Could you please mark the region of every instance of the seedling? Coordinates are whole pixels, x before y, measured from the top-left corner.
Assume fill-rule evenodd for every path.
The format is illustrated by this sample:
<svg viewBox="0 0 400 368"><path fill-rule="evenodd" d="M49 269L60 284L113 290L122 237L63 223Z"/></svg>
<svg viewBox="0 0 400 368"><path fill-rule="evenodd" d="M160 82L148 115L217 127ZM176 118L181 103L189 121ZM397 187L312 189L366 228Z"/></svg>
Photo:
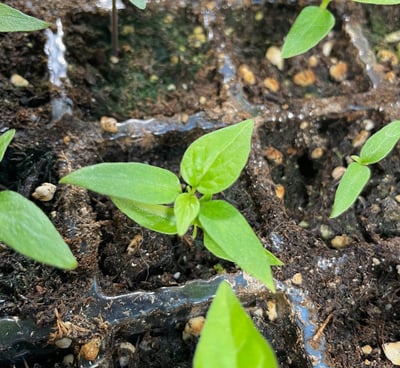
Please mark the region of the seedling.
<svg viewBox="0 0 400 368"><path fill-rule="evenodd" d="M256 328L251 320L232 291L228 283L222 282L219 286L214 300L209 309L205 324L202 330L200 339L195 352L194 361L194 368L247 368L251 367L266 368L279 368L273 351L271 347Z"/></svg>
<svg viewBox="0 0 400 368"><path fill-rule="evenodd" d="M16 251L39 262L63 269L72 269L77 266L77 262L67 245L49 220L39 207L21 195L12 191L6 190L0 192L0 240ZM13 138L16 130L10 130L0 136L0 162L3 158L7 147Z"/></svg>
<svg viewBox="0 0 400 368"><path fill-rule="evenodd" d="M333 218L340 215L353 205L369 180L371 173L368 165L379 162L387 156L397 143L400 138L400 121L398 120L390 123L371 136L365 143L360 152L360 156L354 155L350 157L355 161L350 164L340 182L336 193L332 211L329 217Z"/></svg>
<svg viewBox="0 0 400 368"><path fill-rule="evenodd" d="M213 195L223 191L232 185L238 178L247 161L251 146L251 137L254 125L253 120L246 120L239 124L224 128L205 135L191 144L184 154L180 167L181 176L186 183L184 192L178 176L170 171L157 167L140 163L104 163L82 168L62 178L60 183L77 185L110 197L113 203L130 218L142 226L162 233L184 235L192 225L194 238L199 227L204 235L204 244L209 251L219 257L236 263L245 271L261 281L270 289L275 290L270 266L282 264L277 258L265 249L245 219L235 207L222 199L212 200Z"/></svg>
<svg viewBox="0 0 400 368"><path fill-rule="evenodd" d="M46 28L50 26L50 23L45 22L33 17L27 15L23 13L18 10L4 4L0 3L0 32L16 32L23 31L25 32L38 30Z"/></svg>
<svg viewBox="0 0 400 368"><path fill-rule="evenodd" d="M335 24L335 19L332 13L327 8L331 0L322 0L321 6L306 6L299 14L286 37L285 41L282 48L282 58L288 58L305 53L319 43L333 28ZM389 5L400 4L400 0L353 0L353 1L362 3L382 5Z"/></svg>

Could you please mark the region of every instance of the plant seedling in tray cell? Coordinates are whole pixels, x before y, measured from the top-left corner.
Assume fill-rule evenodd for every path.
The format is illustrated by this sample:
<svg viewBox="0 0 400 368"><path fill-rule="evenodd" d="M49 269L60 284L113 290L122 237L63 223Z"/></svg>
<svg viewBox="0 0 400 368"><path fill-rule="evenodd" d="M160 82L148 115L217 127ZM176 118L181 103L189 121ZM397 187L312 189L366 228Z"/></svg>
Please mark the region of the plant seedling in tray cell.
<svg viewBox="0 0 400 368"><path fill-rule="evenodd" d="M110 197L113 203L130 218L142 226L161 233L184 235L192 225L194 238L199 227L203 232L205 247L218 257L234 262L251 275L264 283L269 289L275 290L270 266L282 264L277 258L266 250L246 220L235 207L223 200L211 198L216 194L230 187L238 178L247 161L251 146L251 139L254 123L251 119L207 134L191 144L185 152L180 165L181 176L186 183L184 191L177 175L165 169L141 163L103 163L82 168L62 178L60 183L77 185Z"/></svg>
<svg viewBox="0 0 400 368"><path fill-rule="evenodd" d="M18 252L39 262L64 269L74 269L77 265L76 260L65 242L49 220L39 207L18 193L8 190L0 191L0 240ZM15 130L10 130L0 136L0 162L3 158L5 152L15 133Z"/></svg>

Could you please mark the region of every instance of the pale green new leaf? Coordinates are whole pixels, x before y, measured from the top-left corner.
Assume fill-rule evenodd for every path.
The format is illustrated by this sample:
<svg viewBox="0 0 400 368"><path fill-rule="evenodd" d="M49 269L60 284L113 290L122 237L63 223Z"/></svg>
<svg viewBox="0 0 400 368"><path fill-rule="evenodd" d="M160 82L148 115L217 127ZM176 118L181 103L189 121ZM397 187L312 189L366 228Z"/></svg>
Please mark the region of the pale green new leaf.
<svg viewBox="0 0 400 368"><path fill-rule="evenodd" d="M220 192L232 185L238 178L247 161L251 147L251 136L254 124L253 120L247 120L238 124L221 129L205 135L198 139L189 146L184 155L181 164L181 173L184 180L192 187L204 194L212 194Z"/></svg>
<svg viewBox="0 0 400 368"><path fill-rule="evenodd" d="M302 54L306 52L320 42L329 32L334 27L335 21L334 16L326 9L314 6L306 6L299 14L286 37L282 50L282 57L287 58Z"/></svg>
<svg viewBox="0 0 400 368"><path fill-rule="evenodd" d="M50 26L50 23L45 22L35 18L27 15L18 10L4 4L0 3L0 32L14 32L23 31L25 32L38 30L46 28Z"/></svg>
<svg viewBox="0 0 400 368"><path fill-rule="evenodd" d="M352 162L348 167L340 182L336 192L333 206L330 218L336 217L340 215L352 206L367 183L370 177L370 169L366 166L362 165L357 162Z"/></svg>
<svg viewBox="0 0 400 368"><path fill-rule="evenodd" d="M111 199L118 209L138 224L148 229L167 234L177 234L176 220L173 209L167 206L156 204L151 204L115 197L111 197Z"/></svg>
<svg viewBox="0 0 400 368"><path fill-rule="evenodd" d="M179 179L175 174L165 169L140 163L103 163L95 165L84 167L62 178L59 183L68 184L74 184L110 197L116 197L145 203L160 204L172 203L182 191Z"/></svg>
<svg viewBox="0 0 400 368"><path fill-rule="evenodd" d="M397 143L400 138L400 120L398 120L390 123L378 131L369 138L363 146L360 152L360 163L366 165L375 163L381 160L388 155L393 148Z"/></svg>
<svg viewBox="0 0 400 368"><path fill-rule="evenodd" d="M270 267L271 266L270 259L267 255L266 251L254 232L246 220L235 207L222 200L200 202L200 212L198 217L200 225L209 238L218 246L227 257L221 257L227 259L232 260L245 271L265 284L270 290L274 290L274 284ZM213 245L209 241L208 246ZM220 256L220 252L215 255Z"/></svg>
<svg viewBox="0 0 400 368"><path fill-rule="evenodd" d="M371 4L382 5L391 5L400 4L400 0L353 0L353 1L361 3Z"/></svg>
<svg viewBox="0 0 400 368"><path fill-rule="evenodd" d="M257 329L226 282L222 282L219 286L214 300L211 305L207 314L206 320L202 330L200 339L195 352L193 368L279 368L278 364L273 351L269 344L263 337Z"/></svg>
<svg viewBox="0 0 400 368"><path fill-rule="evenodd" d="M189 227L193 222L197 216L199 212L200 208L200 204L198 198L194 195L190 193L181 193L176 199L174 205L174 213L176 218L177 228L177 232L179 236L183 236L187 231Z"/></svg>
<svg viewBox="0 0 400 368"><path fill-rule="evenodd" d="M142 10L146 8L146 0L130 0L131 3L137 7Z"/></svg>
<svg viewBox="0 0 400 368"><path fill-rule="evenodd" d="M6 150L8 146L13 138L15 134L15 129L11 129L0 136L0 162L1 162L4 156Z"/></svg>
<svg viewBox="0 0 400 368"><path fill-rule="evenodd" d="M16 251L39 262L56 267L69 270L73 269L77 266L77 262L69 248L48 218L36 205L18 193L10 191L2 191L0 194L0 240Z"/></svg>

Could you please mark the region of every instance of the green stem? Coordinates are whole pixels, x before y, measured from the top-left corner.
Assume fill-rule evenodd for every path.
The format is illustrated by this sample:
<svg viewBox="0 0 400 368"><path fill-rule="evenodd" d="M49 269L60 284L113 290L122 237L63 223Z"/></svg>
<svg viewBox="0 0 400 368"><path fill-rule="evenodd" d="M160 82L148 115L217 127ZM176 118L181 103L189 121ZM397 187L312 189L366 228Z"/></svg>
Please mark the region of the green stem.
<svg viewBox="0 0 400 368"><path fill-rule="evenodd" d="M322 9L326 9L328 6L331 0L323 0L320 6Z"/></svg>
<svg viewBox="0 0 400 368"><path fill-rule="evenodd" d="M112 56L119 58L118 57L119 48L118 33L118 12L116 4L116 0L112 0L112 6L111 27L111 32L112 40L111 38L112 44Z"/></svg>

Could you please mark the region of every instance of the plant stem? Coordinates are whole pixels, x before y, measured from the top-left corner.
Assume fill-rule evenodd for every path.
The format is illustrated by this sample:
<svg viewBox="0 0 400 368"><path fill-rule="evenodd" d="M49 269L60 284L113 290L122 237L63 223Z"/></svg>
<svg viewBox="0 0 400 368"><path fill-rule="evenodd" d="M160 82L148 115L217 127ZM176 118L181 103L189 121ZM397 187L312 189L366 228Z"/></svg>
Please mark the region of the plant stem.
<svg viewBox="0 0 400 368"><path fill-rule="evenodd" d="M118 12L116 4L116 0L112 0L112 6L111 27L111 32L112 40L111 38L112 44L112 56L119 58L118 57L119 48L119 44L118 37L119 39L118 32Z"/></svg>
<svg viewBox="0 0 400 368"><path fill-rule="evenodd" d="M322 2L320 6L321 8L326 9L328 6L331 0L322 0Z"/></svg>

